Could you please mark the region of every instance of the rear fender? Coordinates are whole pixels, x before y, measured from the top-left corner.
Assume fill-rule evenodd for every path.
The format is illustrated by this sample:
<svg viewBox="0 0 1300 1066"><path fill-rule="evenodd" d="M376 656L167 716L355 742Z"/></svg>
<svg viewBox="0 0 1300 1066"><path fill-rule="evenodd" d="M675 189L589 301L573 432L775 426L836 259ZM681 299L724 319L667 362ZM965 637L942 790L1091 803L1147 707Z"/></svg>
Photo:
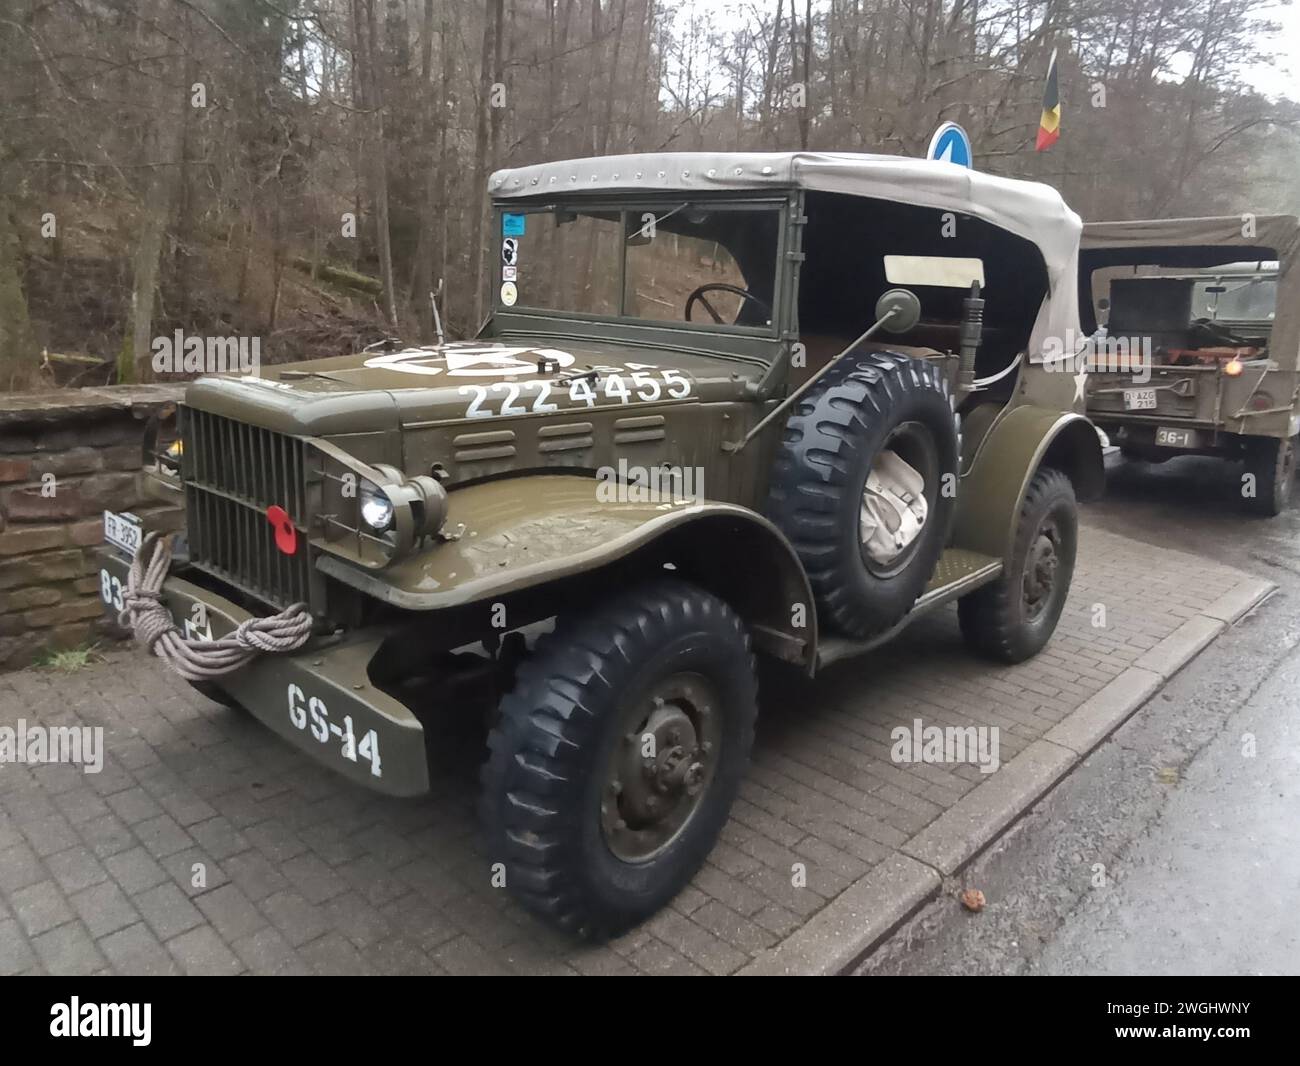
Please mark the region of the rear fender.
<svg viewBox="0 0 1300 1066"><path fill-rule="evenodd" d="M1104 489L1105 477L1100 441L1094 426L1082 415L1024 404L1005 412L986 433L966 473L960 478L953 545L1003 559L1011 549L1021 501L1035 472L1044 465L1060 469L1071 479L1078 500L1097 499Z"/></svg>

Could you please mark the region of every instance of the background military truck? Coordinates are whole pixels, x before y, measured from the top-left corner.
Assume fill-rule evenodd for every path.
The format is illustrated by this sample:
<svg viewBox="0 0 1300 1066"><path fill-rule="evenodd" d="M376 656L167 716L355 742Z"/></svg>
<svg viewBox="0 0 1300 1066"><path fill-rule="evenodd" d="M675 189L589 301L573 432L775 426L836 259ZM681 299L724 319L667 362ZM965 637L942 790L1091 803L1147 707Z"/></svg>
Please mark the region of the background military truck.
<svg viewBox="0 0 1300 1066"><path fill-rule="evenodd" d="M480 797L490 860L526 907L589 937L611 934L652 913L683 887L716 842L748 761L757 706L754 649L809 672L880 644L918 616L955 599L963 636L977 652L1008 663L1033 655L1051 636L1068 592L1077 542L1076 496L1096 495L1103 481L1098 435L1074 408L1078 384L1042 361L1052 339L1077 328L1075 266L1080 222L1053 190L934 162L889 157L803 154L631 155L546 164L493 175L493 312L476 341L377 351L265 369L262 378L204 378L187 390L178 486L187 506L186 538L174 546L133 533L129 517L108 516L113 549L102 573L106 598L166 660L217 698L240 704L278 733L361 784L398 796L427 791L426 724L438 713L470 711L466 690L484 679L496 695Z"/></svg>
<svg viewBox="0 0 1300 1066"><path fill-rule="evenodd" d="M1084 227L1080 266L1081 312L1086 331L1104 326L1107 340L1099 371L1087 375L1087 412L1129 459L1159 462L1181 454L1212 455L1243 462L1250 478L1243 483L1243 503L1255 513L1273 516L1286 507L1294 474L1300 415L1297 369L1300 358L1300 224L1294 216L1235 216L1218 218L1092 223Z"/></svg>

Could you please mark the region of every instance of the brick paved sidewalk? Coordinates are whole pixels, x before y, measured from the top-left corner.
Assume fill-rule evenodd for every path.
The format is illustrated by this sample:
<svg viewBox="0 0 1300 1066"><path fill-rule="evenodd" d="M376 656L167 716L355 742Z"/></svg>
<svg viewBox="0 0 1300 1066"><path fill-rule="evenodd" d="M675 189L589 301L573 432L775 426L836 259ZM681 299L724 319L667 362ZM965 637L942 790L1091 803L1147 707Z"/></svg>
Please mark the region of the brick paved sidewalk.
<svg viewBox="0 0 1300 1066"><path fill-rule="evenodd" d="M489 860L480 847L473 809L479 736L473 723L450 724L434 796L408 802L374 796L319 768L246 716L214 706L136 652L113 652L107 661L68 676L35 669L0 677L0 723L104 726L107 756L103 772L90 776L71 766L0 765L0 973L425 973L731 973L788 936L851 884L888 858L986 777L973 765L894 764L889 729L897 724L999 725L1004 765L1201 609L1238 587L1244 576L1229 568L1085 527L1071 596L1056 636L1038 658L1016 667L993 667L963 650L952 608L921 622L883 651L830 669L813 684L768 671L754 763L721 841L692 885L648 924L605 946L576 945L537 924L490 884ZM791 885L796 862L806 869L806 887ZM1102 604L1106 626L1093 625Z"/></svg>

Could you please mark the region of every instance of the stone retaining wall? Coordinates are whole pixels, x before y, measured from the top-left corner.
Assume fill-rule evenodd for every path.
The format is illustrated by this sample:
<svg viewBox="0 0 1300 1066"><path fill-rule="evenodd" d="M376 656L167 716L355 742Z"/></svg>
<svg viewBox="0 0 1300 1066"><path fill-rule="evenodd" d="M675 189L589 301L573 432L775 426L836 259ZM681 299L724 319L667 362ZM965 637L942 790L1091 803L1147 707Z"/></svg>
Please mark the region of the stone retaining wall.
<svg viewBox="0 0 1300 1066"><path fill-rule="evenodd" d="M97 553L102 542L103 510L131 511L144 517L151 528L173 529L179 527L180 509L147 496L142 454L146 425L152 416L168 414L183 390L173 386L124 386L0 396L0 671L28 665L44 651L74 647L115 638L115 628L105 622L100 598Z"/></svg>

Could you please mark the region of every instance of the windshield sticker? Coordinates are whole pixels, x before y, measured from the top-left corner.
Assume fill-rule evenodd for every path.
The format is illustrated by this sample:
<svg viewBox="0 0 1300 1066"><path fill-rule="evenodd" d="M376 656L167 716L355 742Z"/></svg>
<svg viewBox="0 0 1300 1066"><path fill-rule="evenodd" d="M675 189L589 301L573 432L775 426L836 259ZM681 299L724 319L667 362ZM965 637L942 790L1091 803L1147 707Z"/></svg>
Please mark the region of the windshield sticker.
<svg viewBox="0 0 1300 1066"><path fill-rule="evenodd" d="M502 237L519 237L525 235L525 216L521 214L515 214L507 213L502 216Z"/></svg>
<svg viewBox="0 0 1300 1066"><path fill-rule="evenodd" d="M516 302L518 294L516 284L511 281L506 281L501 285L500 296L502 304L507 307L513 306Z"/></svg>
<svg viewBox="0 0 1300 1066"><path fill-rule="evenodd" d="M518 261L519 245L518 239L513 237L506 237L502 242L502 247L501 254L503 263L508 266L516 266Z"/></svg>
<svg viewBox="0 0 1300 1066"><path fill-rule="evenodd" d="M502 266L502 280L512 282L517 281L517 267L513 266Z"/></svg>

